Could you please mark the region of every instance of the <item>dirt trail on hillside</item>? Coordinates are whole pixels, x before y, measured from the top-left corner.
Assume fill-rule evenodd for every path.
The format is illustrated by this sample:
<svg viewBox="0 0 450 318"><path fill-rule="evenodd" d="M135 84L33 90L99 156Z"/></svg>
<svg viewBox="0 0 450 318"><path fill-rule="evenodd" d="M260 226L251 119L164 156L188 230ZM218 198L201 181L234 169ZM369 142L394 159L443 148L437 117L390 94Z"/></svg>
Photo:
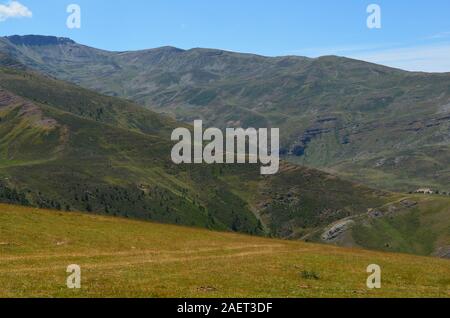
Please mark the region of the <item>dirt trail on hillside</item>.
<svg viewBox="0 0 450 318"><path fill-rule="evenodd" d="M164 250L152 249L129 251L110 252L88 253L68 253L37 255L12 256L0 258L0 264L5 261L10 261L42 259L57 258L80 257L92 257L125 256L139 256L151 254L189 254L207 252L222 251L237 250L251 248L280 248L286 246L282 244L271 244L249 245L244 244L242 245L219 247L213 247L201 248L193 250Z"/></svg>
<svg viewBox="0 0 450 318"><path fill-rule="evenodd" d="M196 250L182 251L162 251L150 250L135 252L99 253L67 253L50 255L14 257L4 258L0 259L0 264L3 268L0 269L0 273L33 272L59 270L64 266L60 264L41 266L26 266L22 267L16 263L14 265L7 262L24 261L40 259L56 258L56 262L62 262L64 258L87 258L87 262L91 257L113 257L113 260L108 261L97 259L95 263L82 264L83 259L76 260L83 269L103 269L119 267L126 267L153 263L158 264L176 262L187 262L191 261L221 259L255 256L269 254L277 254L291 252L285 245L279 244L271 245L250 245L234 246L219 248L204 248ZM296 252L311 251L311 248L295 249ZM192 255L197 253L209 253L205 255ZM8 265L13 266L13 269L4 268ZM217 253L227 253L223 255L217 255ZM129 258L125 260L116 260L118 259Z"/></svg>

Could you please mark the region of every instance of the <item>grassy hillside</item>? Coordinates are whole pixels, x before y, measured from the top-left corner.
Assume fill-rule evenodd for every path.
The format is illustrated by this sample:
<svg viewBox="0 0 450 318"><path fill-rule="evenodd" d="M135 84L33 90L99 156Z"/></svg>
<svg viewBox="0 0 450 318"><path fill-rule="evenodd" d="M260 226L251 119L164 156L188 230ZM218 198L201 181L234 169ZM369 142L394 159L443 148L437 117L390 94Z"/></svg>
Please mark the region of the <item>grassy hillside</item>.
<svg viewBox="0 0 450 318"><path fill-rule="evenodd" d="M0 297L450 297L450 263L446 260L334 247L296 242L267 239L188 228L76 213L64 213L0 204ZM382 267L382 289L369 291L366 286L366 267L374 263ZM70 290L66 288L66 267L71 264L81 265L81 290Z"/></svg>
<svg viewBox="0 0 450 318"><path fill-rule="evenodd" d="M434 187L442 191L450 191L450 147L450 75L407 72L360 61L330 56L313 59L292 56L273 58L208 49L182 50L168 47L132 52L108 52L81 45L67 39L32 37L0 38L0 51L8 57L4 63L11 64L11 58L37 70L106 94L128 98L159 112L171 113L180 120L190 122L196 118L203 118L209 124L220 127L248 126L265 127L279 127L282 135L283 153L293 162L332 171L348 178L385 189L408 191L424 186Z"/></svg>
<svg viewBox="0 0 450 318"><path fill-rule="evenodd" d="M181 124L121 99L103 96L77 86L21 69L3 67L0 72L0 199L4 202L25 204L64 211L78 210L109 215L115 215L222 230L227 229L246 233L297 238L320 226L383 204L390 200L390 194L369 189L315 170L284 164L280 173L270 177L261 177L258 165L174 165L170 158L171 146L170 135L173 128Z"/></svg>
<svg viewBox="0 0 450 318"><path fill-rule="evenodd" d="M174 165L169 158L172 143L168 140L172 129L182 124L142 108L131 102L98 94L74 85L47 77L20 67L11 62L12 67L0 67L0 201L67 211L86 211L92 213L148 220L277 237L321 241L320 235L329 226L349 218L357 220L369 209L379 210L398 200L397 196L388 192L374 190L314 169L282 163L280 172L273 176L261 177L258 165ZM432 226L423 217L428 211L428 204L419 203L417 212L406 218L415 225L405 232L398 221L391 225L362 226L368 222L360 222L335 243L343 245L427 255L442 255L449 247L447 223L449 211L445 204L439 204L435 210L440 217L432 218ZM420 233L432 227L435 232L427 236L411 236L411 232ZM433 159L444 164L446 159L444 151L440 156L436 155Z"/></svg>
<svg viewBox="0 0 450 318"><path fill-rule="evenodd" d="M89 120L45 106L40 106L18 99L21 104L3 111L4 116L0 125L5 132L1 139L2 164L0 168L4 190L13 189L25 197L28 204L68 211L76 209L92 212L156 220L164 222L209 227L219 229L231 228L234 223L238 223L236 230L255 234L259 232L258 221L239 198L227 191L226 185L208 177L213 171L207 166L203 171L180 168L169 162L170 145L165 139L118 128ZM42 117L36 119L33 113L23 111L31 104ZM201 186L208 186L204 191ZM54 125L43 124L49 122Z"/></svg>
<svg viewBox="0 0 450 318"><path fill-rule="evenodd" d="M400 196L394 201L374 209L370 209L365 213L344 218L305 236L304 239L312 240L345 246L358 247L393 252L409 253L421 255L432 255L441 257L450 258L450 200L447 196L431 195L410 195L408 196Z"/></svg>

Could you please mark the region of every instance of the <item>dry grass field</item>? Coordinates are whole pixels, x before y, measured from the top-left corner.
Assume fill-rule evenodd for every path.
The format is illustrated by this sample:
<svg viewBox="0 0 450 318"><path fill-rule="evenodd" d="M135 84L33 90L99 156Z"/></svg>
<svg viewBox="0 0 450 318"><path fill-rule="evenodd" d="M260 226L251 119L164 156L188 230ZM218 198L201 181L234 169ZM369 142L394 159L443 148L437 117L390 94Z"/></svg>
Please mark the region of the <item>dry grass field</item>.
<svg viewBox="0 0 450 318"><path fill-rule="evenodd" d="M440 259L343 248L299 242L277 240L145 222L77 213L64 213L17 206L0 204L0 297L426 297L450 297L450 261ZM382 267L382 289L370 290L366 287L367 266L374 263ZM66 285L66 267L71 264L78 264L81 268L81 289L68 289Z"/></svg>

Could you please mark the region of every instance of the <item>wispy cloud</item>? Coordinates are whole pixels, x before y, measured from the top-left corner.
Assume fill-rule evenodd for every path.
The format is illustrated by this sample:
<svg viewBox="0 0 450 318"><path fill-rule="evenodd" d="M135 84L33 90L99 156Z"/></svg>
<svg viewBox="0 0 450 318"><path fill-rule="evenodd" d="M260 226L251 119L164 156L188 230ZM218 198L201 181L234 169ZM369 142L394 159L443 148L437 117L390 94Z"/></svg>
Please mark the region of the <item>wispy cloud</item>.
<svg viewBox="0 0 450 318"><path fill-rule="evenodd" d="M411 71L438 72L450 72L450 43L444 39L450 38L450 32L441 32L427 38L428 41L421 41L423 44L411 44L407 45L399 43L382 43L347 45L331 47L327 47L307 48L290 52L288 54L302 55L312 57L317 57L327 55L335 55L347 57Z"/></svg>
<svg viewBox="0 0 450 318"><path fill-rule="evenodd" d="M438 44L433 44L418 46L414 46L380 50L370 52L351 54L346 55L346 56L357 59L384 65L411 71L440 72L450 72L450 43L436 43Z"/></svg>
<svg viewBox="0 0 450 318"><path fill-rule="evenodd" d="M32 12L25 6L19 2L17 1L12 1L7 4L0 4L0 22L4 21L10 18L32 17Z"/></svg>
<svg viewBox="0 0 450 318"><path fill-rule="evenodd" d="M427 39L434 40L439 39L450 38L450 32L440 32L438 33L437 33L433 35L428 37Z"/></svg>
<svg viewBox="0 0 450 318"><path fill-rule="evenodd" d="M397 43L375 43L371 44L365 43L367 44L354 44L338 46L320 47L314 47L304 48L288 52L288 54L302 55L310 57L318 57L326 55L341 55L352 54L358 52L363 52L376 50L388 47L392 47L400 44Z"/></svg>

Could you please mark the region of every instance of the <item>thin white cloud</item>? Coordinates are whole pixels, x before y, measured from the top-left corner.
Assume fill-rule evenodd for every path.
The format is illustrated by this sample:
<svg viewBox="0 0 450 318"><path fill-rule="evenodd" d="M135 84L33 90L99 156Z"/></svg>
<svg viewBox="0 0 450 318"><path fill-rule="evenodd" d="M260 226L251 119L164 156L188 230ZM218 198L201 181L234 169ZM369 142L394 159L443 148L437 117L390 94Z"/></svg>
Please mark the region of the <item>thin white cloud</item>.
<svg viewBox="0 0 450 318"><path fill-rule="evenodd" d="M288 54L302 55L312 57L317 57L327 55L335 55L347 57L365 61L411 71L436 72L450 72L450 43L442 41L450 33L446 32L434 34L433 39L441 39L440 42L430 42L419 45L402 45L398 43L365 44L328 47L306 48L299 50L289 52Z"/></svg>
<svg viewBox="0 0 450 318"><path fill-rule="evenodd" d="M412 71L437 72L450 72L450 44L446 43L437 43L439 44L434 44L419 46L406 47L390 49L380 50L372 52L345 55L348 57L402 69Z"/></svg>
<svg viewBox="0 0 450 318"><path fill-rule="evenodd" d="M318 47L314 47L304 48L297 50L291 51L286 54L302 55L310 57L318 57L326 55L344 55L352 53L361 52L371 51L388 47L399 45L398 43L385 43L369 44L357 44L340 46Z"/></svg>
<svg viewBox="0 0 450 318"><path fill-rule="evenodd" d="M435 34L427 38L428 39L435 40L433 39L438 39L449 38L450 36L450 32L442 32Z"/></svg>
<svg viewBox="0 0 450 318"><path fill-rule="evenodd" d="M28 8L17 1L12 1L7 4L0 4L0 22L2 22L10 18L32 17L32 12Z"/></svg>

